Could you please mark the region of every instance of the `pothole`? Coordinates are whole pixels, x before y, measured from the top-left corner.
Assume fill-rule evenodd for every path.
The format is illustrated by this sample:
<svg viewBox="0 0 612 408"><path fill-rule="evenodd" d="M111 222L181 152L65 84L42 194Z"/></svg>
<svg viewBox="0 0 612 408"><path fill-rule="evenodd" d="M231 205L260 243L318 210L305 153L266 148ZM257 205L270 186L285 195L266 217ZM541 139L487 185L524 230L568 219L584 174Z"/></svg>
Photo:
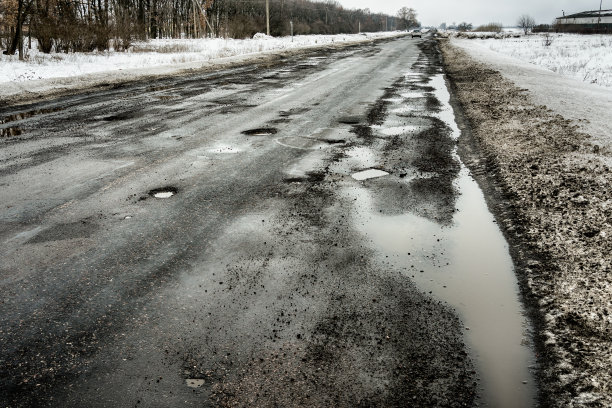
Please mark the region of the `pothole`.
<svg viewBox="0 0 612 408"><path fill-rule="evenodd" d="M275 128L271 128L268 127L264 128L258 128L246 130L241 132L243 134L249 136L262 136L273 135L277 133L279 131Z"/></svg>
<svg viewBox="0 0 612 408"><path fill-rule="evenodd" d="M344 139L323 139L323 141L331 145L338 144L342 144L346 143L346 140Z"/></svg>
<svg viewBox="0 0 612 408"><path fill-rule="evenodd" d="M361 118L358 116L345 116L338 119L338 122L342 124L355 125L360 123L361 122Z"/></svg>
<svg viewBox="0 0 612 408"><path fill-rule="evenodd" d="M108 122L116 121L120 121L127 120L131 119L135 117L135 113L133 112L125 112L114 115L112 115L104 117L103 118L104 121L110 121Z"/></svg>
<svg viewBox="0 0 612 408"><path fill-rule="evenodd" d="M389 175L389 173L381 170L375 169L369 169L363 171L352 174L351 177L355 179L356 180L361 181L374 178L382 177L388 175Z"/></svg>
<svg viewBox="0 0 612 408"><path fill-rule="evenodd" d="M306 182L314 183L318 183L322 182L325 178L325 173L321 172L309 172L303 176L299 176L287 177L283 179L284 182L290 184L294 183L298 184Z"/></svg>
<svg viewBox="0 0 612 408"><path fill-rule="evenodd" d="M174 187L163 187L161 188L153 189L148 192L149 196L160 199L165 199L169 198L178 193L178 189Z"/></svg>
<svg viewBox="0 0 612 408"><path fill-rule="evenodd" d="M4 128L0 129L0 137L8 137L17 136L22 134L22 130L18 127L7 127L9 128Z"/></svg>

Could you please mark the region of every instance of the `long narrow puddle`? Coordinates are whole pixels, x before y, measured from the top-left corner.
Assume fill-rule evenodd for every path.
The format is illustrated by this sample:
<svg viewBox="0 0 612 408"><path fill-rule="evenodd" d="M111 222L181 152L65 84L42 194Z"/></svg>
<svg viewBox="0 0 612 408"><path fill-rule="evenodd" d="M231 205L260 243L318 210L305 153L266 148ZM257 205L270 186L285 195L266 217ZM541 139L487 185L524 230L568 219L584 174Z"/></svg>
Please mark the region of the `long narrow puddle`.
<svg viewBox="0 0 612 408"><path fill-rule="evenodd" d="M535 358L530 345L531 329L519 296L519 290L508 245L487 207L483 193L462 163L461 170L454 184L459 193L455 206L457 210L450 225L442 225L415 214L385 215L377 211L372 193L364 186L347 189L346 193L355 201L359 228L373 247L392 265L403 270L422 290L447 303L455 309L465 325L464 337L476 366L481 385L482 405L503 408L537 406L536 387L531 367L535 366ZM437 116L450 127L454 137L458 137L458 129L448 101L449 97L443 75L436 75L429 84L436 88L435 95L443 106Z"/></svg>

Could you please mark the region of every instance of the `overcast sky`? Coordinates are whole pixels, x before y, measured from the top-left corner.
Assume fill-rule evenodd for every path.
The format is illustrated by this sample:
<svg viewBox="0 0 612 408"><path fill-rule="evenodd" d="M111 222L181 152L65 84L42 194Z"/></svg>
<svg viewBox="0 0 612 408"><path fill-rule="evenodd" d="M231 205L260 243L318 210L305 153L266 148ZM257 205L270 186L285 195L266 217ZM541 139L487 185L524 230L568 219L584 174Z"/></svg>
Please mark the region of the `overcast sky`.
<svg viewBox="0 0 612 408"><path fill-rule="evenodd" d="M551 23L554 18L562 15L562 9L566 14L570 14L582 11L599 9L600 0L380 0L376 1L366 0L338 0L345 8L357 8L361 9L368 8L373 12L383 12L394 16L400 8L405 6L413 8L417 11L418 19L425 26L437 26L443 22L450 24L454 22L459 23L465 21L477 25L493 22L500 22L506 25L515 25L519 15L528 14L535 18L537 23ZM612 9L612 0L603 0L603 9Z"/></svg>

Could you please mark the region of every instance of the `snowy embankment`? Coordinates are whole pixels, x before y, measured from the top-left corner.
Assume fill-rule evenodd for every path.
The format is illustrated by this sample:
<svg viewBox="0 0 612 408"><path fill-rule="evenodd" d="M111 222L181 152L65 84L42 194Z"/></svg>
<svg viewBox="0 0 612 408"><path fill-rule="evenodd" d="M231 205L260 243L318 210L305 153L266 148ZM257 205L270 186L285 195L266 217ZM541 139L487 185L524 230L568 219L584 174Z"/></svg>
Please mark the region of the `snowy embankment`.
<svg viewBox="0 0 612 408"><path fill-rule="evenodd" d="M340 35L311 35L275 38L259 35L252 39L237 40L233 39L174 39L152 40L145 42L136 42L125 52L110 51L86 53L59 53L45 54L36 50L36 41L33 42L33 49L26 51L25 61L19 61L17 56L0 55L0 83L11 82L18 82L61 77L72 77L86 74L131 69L140 69L197 62L205 62L227 57L239 56L265 52L296 49L332 44L359 42L399 35L394 32Z"/></svg>
<svg viewBox="0 0 612 408"><path fill-rule="evenodd" d="M538 65L567 77L612 88L612 35L548 34L536 34L526 36L498 38L488 38L478 39L476 43L495 52L534 64Z"/></svg>

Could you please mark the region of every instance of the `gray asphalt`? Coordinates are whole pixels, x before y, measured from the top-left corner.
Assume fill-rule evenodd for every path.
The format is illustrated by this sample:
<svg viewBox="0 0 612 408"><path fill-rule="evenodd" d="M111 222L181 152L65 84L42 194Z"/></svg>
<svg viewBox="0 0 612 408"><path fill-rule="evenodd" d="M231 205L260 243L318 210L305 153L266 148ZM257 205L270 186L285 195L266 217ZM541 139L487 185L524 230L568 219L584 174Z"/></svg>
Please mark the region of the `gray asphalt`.
<svg viewBox="0 0 612 408"><path fill-rule="evenodd" d="M477 401L475 375L462 338L460 322L453 310L418 290L407 276L379 259L357 230L352 197L341 192L354 185L368 189L381 213L390 214L411 210L441 224L448 223L454 210L453 180L458 171L448 130L439 120L420 134L381 136L371 130L385 121L389 101L400 89L427 92L427 77L441 71L438 51L432 40L405 38L337 50L315 50L266 65L248 65L224 71L169 78L151 83L136 83L32 105L0 109L4 137L0 138L0 257L0 345L0 406L124 407L139 406L471 406ZM354 154L363 146L375 151L388 175L383 182L354 180L350 174L369 168L367 159ZM404 183L406 167L428 172L428 178ZM405 124L423 125L423 118L413 114L405 116ZM422 108L434 111L438 102L429 94ZM420 74L421 82L407 82L406 72ZM171 198L155 198L157 190L174 192Z"/></svg>

